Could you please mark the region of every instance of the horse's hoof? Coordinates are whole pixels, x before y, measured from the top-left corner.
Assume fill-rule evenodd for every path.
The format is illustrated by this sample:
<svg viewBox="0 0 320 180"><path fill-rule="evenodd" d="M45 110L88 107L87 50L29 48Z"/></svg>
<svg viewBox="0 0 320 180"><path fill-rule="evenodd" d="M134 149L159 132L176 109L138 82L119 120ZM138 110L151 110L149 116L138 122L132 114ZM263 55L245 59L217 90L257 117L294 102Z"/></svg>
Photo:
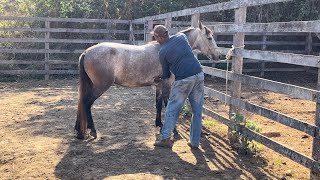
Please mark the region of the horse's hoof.
<svg viewBox="0 0 320 180"><path fill-rule="evenodd" d="M94 131L91 131L90 134L95 140L97 137L97 133L94 129Z"/></svg>
<svg viewBox="0 0 320 180"><path fill-rule="evenodd" d="M84 135L83 135L79 133L78 132L76 138L79 139L84 139Z"/></svg>
<svg viewBox="0 0 320 180"><path fill-rule="evenodd" d="M182 139L181 135L177 132L178 133L174 133L174 138L175 140L179 140Z"/></svg>

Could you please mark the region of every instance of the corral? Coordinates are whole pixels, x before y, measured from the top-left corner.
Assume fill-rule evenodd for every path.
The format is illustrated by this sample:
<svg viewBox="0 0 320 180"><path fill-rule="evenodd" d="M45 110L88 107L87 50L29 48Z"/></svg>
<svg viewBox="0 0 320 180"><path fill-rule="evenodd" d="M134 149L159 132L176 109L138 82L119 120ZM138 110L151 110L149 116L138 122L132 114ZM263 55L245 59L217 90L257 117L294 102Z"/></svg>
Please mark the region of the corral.
<svg viewBox="0 0 320 180"><path fill-rule="evenodd" d="M168 178L173 179L200 178L207 179L277 179L282 178L309 179L308 168L314 171L312 178L317 179L319 148L319 131L318 122L314 123L314 115L318 121L318 100L317 81L314 75L306 73L306 70L317 70L320 58L312 51L312 42L313 34L319 33L319 21L274 23L245 23L246 7L271 3L282 2L281 0L270 0L266 1L233 1L133 20L119 22L128 24L129 30L113 30L119 33L129 33L127 43L136 43L135 33L141 33L146 40L150 40L148 33L152 28L155 20L165 19L164 23L171 28L171 17L192 15L191 25L196 26L199 21L199 13L235 9L235 24L215 24L210 27L218 33L225 32L233 34L233 44L236 48L232 62L232 72L204 66L205 73L233 81L227 96L222 92L226 90L224 82L216 78L208 78L206 92L207 96L204 122L205 128L200 151L193 151L185 148L188 137L188 122L186 117L181 117L179 128L182 138L176 142L172 151L152 147L158 131L153 128L154 111L153 98L150 88L128 89L115 86L96 102L93 111L101 137L97 141L85 142L76 140L72 130L75 118L77 93L77 85L74 80L32 81L17 83L1 83L1 147L1 173L5 179L29 178L68 179L101 179L105 178L126 179ZM40 70L0 70L4 74L44 74L48 80L50 74L77 74L76 70L49 69L49 64L76 64L76 61L70 62L52 59L52 54L56 58L66 53L80 53L82 50L58 50L49 48L49 43L58 43L67 40L50 39L50 33L61 32L97 33L102 30L69 29L65 28L50 29L49 21L65 22L70 20L55 18L20 18L20 20L35 20L46 21L45 28L1 28L5 31L26 31L45 32L45 38L31 39L3 38L4 42L30 42L45 43L45 49L1 49L1 53L43 53L45 61L14 60L4 61L0 64L28 64L39 65ZM245 33L305 33L307 40L305 51L307 55L243 49ZM245 156L240 155L230 147L227 134L228 129L224 125L218 124L215 120L222 122L232 128L236 125L231 120L230 112L241 111L247 118L253 120L263 128L261 135L239 124L241 133L265 145L257 157ZM304 71L284 74L292 78L279 78L276 73L265 79L242 74L243 58L261 61L278 62L297 65L303 68L293 68L288 71ZM72 19L76 22L113 22L117 20L92 20ZM79 40L73 39L72 43L96 43L96 40ZM134 32L133 27L140 23L144 25L143 30ZM267 147L288 157L293 161L277 155ZM228 48L219 48L223 54L227 54ZM7 20L19 20L12 17L0 17ZM266 50L266 42L261 49Z"/></svg>

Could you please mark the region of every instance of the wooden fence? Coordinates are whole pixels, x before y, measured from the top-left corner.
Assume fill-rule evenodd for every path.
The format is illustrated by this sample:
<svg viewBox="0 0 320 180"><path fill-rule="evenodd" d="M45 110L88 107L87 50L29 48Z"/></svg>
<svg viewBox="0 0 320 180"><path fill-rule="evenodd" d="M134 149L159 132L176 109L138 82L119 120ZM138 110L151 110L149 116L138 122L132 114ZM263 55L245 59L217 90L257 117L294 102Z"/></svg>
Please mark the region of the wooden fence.
<svg viewBox="0 0 320 180"><path fill-rule="evenodd" d="M0 40L1 47L0 52L0 64L6 68L0 68L0 74L18 75L35 74L44 74L46 79L49 79L49 75L56 74L78 74L77 66L80 53L85 49L94 44L107 41L122 43L132 43L131 38L133 35L131 20L109 20L97 19L57 18L23 17L0 17L1 23L0 31L1 35ZM116 29L118 24L125 26L122 30ZM119 40L122 36L126 39ZM15 36L22 36L20 39ZM23 48L27 45L27 49ZM86 39L82 37L87 36ZM72 27L70 29L70 23Z"/></svg>
<svg viewBox="0 0 320 180"><path fill-rule="evenodd" d="M308 157L245 127L242 127L242 133L311 170L311 179L319 179L320 139L320 74L319 67L320 58L313 53L312 48L319 48L320 44L318 40L314 42L319 37L320 29L320 21L315 21L272 23L246 23L246 15L247 7L288 1L292 0L233 0L228 2L187 9L169 13L132 20L106 20L90 19L34 18L0 17L1 21L34 21L41 22L41 27L0 27L0 32L29 32L33 34L39 33L39 37L17 38L0 37L0 42L5 46L8 42L10 48L2 47L0 53L7 54L13 54L11 59L0 59L0 65L9 65L14 66L23 64L30 65L42 65L39 70L15 69L0 69L0 74L44 74L48 80L50 74L77 74L77 69L54 69L54 65L77 65L77 58L67 61L63 59L56 59L56 55L71 54L79 55L84 49L92 44L104 41L138 44L142 42L153 40L149 33L155 24L162 23L168 27L185 26L190 23L172 21L172 17L191 16L191 26L198 26L200 14L235 9L235 22L222 24L220 23L206 24L219 35L232 35L234 41L217 41L220 46L233 44L236 48L245 45L259 45L261 50L251 50L244 48L235 49L232 61L232 72L204 66L204 73L225 79L227 73L228 79L232 81L232 85L230 95L205 87L205 93L222 101L226 100L230 106L229 113L237 112L241 109L263 116L287 126L309 134L313 139L313 147L312 157ZM263 89L311 101L316 102L316 116L315 124L310 124L255 104L246 101L240 98L242 83L254 86ZM318 89L314 90L242 74L243 70L244 59L248 59L262 64L268 62L283 63L318 69ZM304 53L308 55L268 51L268 46L280 44L285 45L299 45L304 47L300 53ZM283 35L289 33L295 36L303 36L306 40L297 42L282 42L268 41L268 37ZM82 39L75 38L71 39L67 38L60 39L54 38L56 33L75 34L79 33L86 34L104 34L98 38ZM224 117L205 107L204 113L225 124L231 128L234 124L230 117ZM42 44L41 48L33 49L14 48L11 43L38 43ZM59 26L59 23L66 25L69 23L94 24L88 28L68 28L64 26ZM38 56L43 55L42 59L33 60L32 56L27 59L15 59L18 54L31 54ZM245 36L258 34L262 36L262 41L245 41ZM70 45L71 49L67 46L63 49L55 49L55 45L61 43ZM118 23L127 27L123 30L113 29ZM219 51L223 54L227 54L228 48L220 47ZM122 40L112 39L111 35L127 38ZM105 28L93 28L98 24L102 24Z"/></svg>
<svg viewBox="0 0 320 180"><path fill-rule="evenodd" d="M245 35L249 34L258 33L264 34L262 44L261 50L249 50L246 48L239 48L235 49L232 62L232 72L204 66L204 73L222 78L226 78L226 72L229 80L233 81L229 95L207 87L205 87L205 91L206 95L213 97L222 101L226 100L230 106L229 113L229 117L225 117L205 107L204 108L204 113L225 124L232 130L234 123L231 119L231 113L245 110L259 115L305 133L309 134L313 138L312 157L308 157L273 140L259 133L253 131L243 126L241 128L242 133L254 140L306 167L311 170L310 179L320 179L319 171L320 147L320 133L319 129L320 121L320 56L315 56L312 52L312 45L318 45L318 43L312 44L312 32L316 37L320 31L320 21L285 22L261 23L246 23L246 17L247 7L289 1L291 0L233 0L233 1L183 10L134 20L133 23L142 22L146 22L149 32L152 28L155 20L165 20L164 24L171 29L171 22L173 17L186 16L191 16L191 26L197 26L201 12L202 13L212 12L235 9L235 23L217 24L209 25L209 27L218 33L229 33L233 34L233 45L236 47L241 47L247 43L256 44L256 42L245 41ZM241 85L242 83L278 93L283 94L302 99L316 102L316 115L315 124L310 124L286 115L241 99ZM318 70L318 86L317 90L310 89L251 76L242 74L243 70L244 58L249 59L253 59L259 62L274 62L317 68ZM293 33L294 35L305 36L306 42L298 42L286 43L286 45L297 44L305 47L305 53L310 55L288 53L268 51L266 46L276 43L267 41L267 35L283 35L283 33ZM219 48L221 54L226 54L229 48ZM230 42L217 42L221 44L229 44ZM150 35L146 40L151 40Z"/></svg>
<svg viewBox="0 0 320 180"><path fill-rule="evenodd" d="M47 80L50 75L59 74L78 74L77 63L78 57L83 50L94 44L107 41L132 44L143 44L152 39L148 34L152 25L170 23L171 25L171 33L175 33L190 26L192 22L176 21L165 22L164 20L153 21L151 25L140 20L115 20L64 18L17 17L6 17L0 16L0 22L3 22L0 27L0 74L13 75L44 75ZM302 54L315 54L314 50L318 50L320 47L317 34L306 32L252 32L246 34L245 44L247 49L256 50L266 50L271 49L276 51L291 52ZM243 72L259 72L262 78L265 72L276 71L304 71L309 70L306 67L282 68L267 67L266 64L271 64L272 62L261 61L250 58L245 60L244 64L259 63L251 69L243 69ZM222 30L215 30L216 34L217 43L219 47L229 47L233 44L232 39L232 32L225 32ZM213 26L226 27L225 23L231 27L232 23L202 22L208 26ZM279 37L299 37L296 41L289 40L285 41L275 40ZM203 63L215 67L216 65L213 61L205 60L199 60ZM126 26L119 31L118 25ZM293 47L299 48L293 51ZM88 35L85 39L84 35Z"/></svg>

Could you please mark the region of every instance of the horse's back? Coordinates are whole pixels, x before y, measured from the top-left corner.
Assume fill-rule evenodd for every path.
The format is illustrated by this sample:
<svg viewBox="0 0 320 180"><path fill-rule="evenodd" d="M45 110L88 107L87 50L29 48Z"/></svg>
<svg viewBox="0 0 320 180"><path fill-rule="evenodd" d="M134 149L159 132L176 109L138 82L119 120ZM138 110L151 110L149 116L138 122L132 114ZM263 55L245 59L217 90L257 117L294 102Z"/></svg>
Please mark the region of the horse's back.
<svg viewBox="0 0 320 180"><path fill-rule="evenodd" d="M112 43L107 42L95 45L89 48L85 52L85 60L84 62L85 68L90 78L97 82L101 83L104 78L108 77L107 81L113 81L117 84L125 86L134 87L139 86L150 85L154 82L154 77L161 74L161 66L159 60L158 54L159 50L159 45L155 44L149 44L141 46L130 45L126 44Z"/></svg>

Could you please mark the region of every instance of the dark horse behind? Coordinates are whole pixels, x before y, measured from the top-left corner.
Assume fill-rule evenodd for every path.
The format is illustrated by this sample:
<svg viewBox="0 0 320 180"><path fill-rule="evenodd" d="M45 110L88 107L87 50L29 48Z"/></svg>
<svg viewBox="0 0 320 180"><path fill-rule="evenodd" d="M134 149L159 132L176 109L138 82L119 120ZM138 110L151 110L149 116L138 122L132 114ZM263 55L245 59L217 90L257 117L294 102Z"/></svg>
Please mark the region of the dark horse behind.
<svg viewBox="0 0 320 180"><path fill-rule="evenodd" d="M156 105L157 109L156 126L162 127L161 116L162 101L166 104L169 94L171 85L169 81L162 81L157 78L161 75L162 71L161 65L159 59L159 53L160 45L155 42L151 42L145 45L140 46L114 43L106 43L108 42L95 45L89 48L82 53L79 59L80 79L77 118L75 128L77 132L77 138L82 139L86 137L87 129L90 129L90 135L96 139L97 135L91 112L91 107L96 99L100 97L113 83L126 87L138 87L156 85ZM211 30L201 24L200 24L199 28L189 28L180 32L186 34L191 47L195 51L199 51L206 55L209 58L215 60L218 55L216 42L213 38L213 34Z"/></svg>

